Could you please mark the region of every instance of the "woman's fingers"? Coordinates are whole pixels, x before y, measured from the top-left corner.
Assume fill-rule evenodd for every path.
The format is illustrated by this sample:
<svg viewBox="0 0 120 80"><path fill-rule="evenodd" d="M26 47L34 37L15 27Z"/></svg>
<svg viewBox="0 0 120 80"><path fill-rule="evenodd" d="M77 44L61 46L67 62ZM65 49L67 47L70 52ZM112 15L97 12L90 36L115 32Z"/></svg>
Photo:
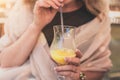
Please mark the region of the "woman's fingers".
<svg viewBox="0 0 120 80"><path fill-rule="evenodd" d="M81 58L82 56L82 54L78 48L76 51L76 57Z"/></svg>
<svg viewBox="0 0 120 80"><path fill-rule="evenodd" d="M76 57L73 57L69 58L71 57L66 57L65 60L68 64L72 64L78 66L80 63L80 59L82 56L81 52L78 50L76 50Z"/></svg>
<svg viewBox="0 0 120 80"><path fill-rule="evenodd" d="M67 78L67 77L72 79L73 80L78 80L79 78L79 73L77 73L69 71L64 71L62 72L58 72L59 75L64 76Z"/></svg>
<svg viewBox="0 0 120 80"><path fill-rule="evenodd" d="M37 0L39 1L36 1L35 7L37 7L37 8L45 6L47 4L43 1L41 0Z"/></svg>
<svg viewBox="0 0 120 80"><path fill-rule="evenodd" d="M62 3L57 0L46 0L45 2L49 4L49 5L55 9L59 9L60 6L62 6Z"/></svg>
<svg viewBox="0 0 120 80"><path fill-rule="evenodd" d="M77 67L73 65L63 65L65 66L61 66L55 67L55 70L58 72L66 71L77 72Z"/></svg>
<svg viewBox="0 0 120 80"><path fill-rule="evenodd" d="M59 75L64 76L67 78L71 78L73 80L78 80L79 79L79 75L80 67L79 66L69 65L63 65L65 66L61 66L55 67L55 69Z"/></svg>
<svg viewBox="0 0 120 80"><path fill-rule="evenodd" d="M80 63L80 59L75 57L71 58L65 58L65 60L68 64L72 64L78 66Z"/></svg>
<svg viewBox="0 0 120 80"><path fill-rule="evenodd" d="M33 12L34 14L34 18L33 22L35 26L37 26L42 25L43 27L41 28L42 30L44 26L46 25L51 22L57 12L57 10L53 8L49 8L51 7L51 4L49 4L45 1L47 0L37 0L35 4ZM52 0L50 0L50 1L51 1ZM40 24L40 22L41 22L41 23Z"/></svg>
<svg viewBox="0 0 120 80"><path fill-rule="evenodd" d="M36 1L36 3L34 7L36 7L34 9L34 13L39 13L40 9L40 7L49 8L50 6L50 5L46 3L41 0L42 1L37 0L39 1Z"/></svg>
<svg viewBox="0 0 120 80"><path fill-rule="evenodd" d="M61 2L57 0L52 0L58 7L62 6L62 2Z"/></svg>
<svg viewBox="0 0 120 80"><path fill-rule="evenodd" d="M38 7L43 7L47 8L52 7L55 9L57 9L61 6L63 5L62 0L58 1L60 0L39 0L35 3L38 5L40 6Z"/></svg>
<svg viewBox="0 0 120 80"><path fill-rule="evenodd" d="M49 4L52 8L56 9L60 8L51 0L47 0L46 3Z"/></svg>

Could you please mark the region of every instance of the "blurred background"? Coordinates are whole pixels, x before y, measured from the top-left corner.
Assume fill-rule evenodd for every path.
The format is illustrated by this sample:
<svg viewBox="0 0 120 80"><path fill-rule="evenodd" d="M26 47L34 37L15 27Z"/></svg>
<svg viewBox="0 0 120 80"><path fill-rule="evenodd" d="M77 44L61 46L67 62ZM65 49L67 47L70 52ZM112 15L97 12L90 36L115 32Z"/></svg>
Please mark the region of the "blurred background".
<svg viewBox="0 0 120 80"><path fill-rule="evenodd" d="M113 67L111 71L110 70L109 74L106 74L105 79L106 80L120 80L120 61L119 63L120 57L120 0L110 0L110 10L109 15L111 20L111 24L112 32L111 30L112 39L110 44L110 48L112 52L111 58L113 63ZM16 0L0 0L0 38L4 33L4 24L6 20L7 16L14 5Z"/></svg>
<svg viewBox="0 0 120 80"><path fill-rule="evenodd" d="M112 38L110 45L110 48L112 52L111 58L113 62L113 67L109 74L108 73L108 78L109 76L110 80L120 80L120 61L119 63L120 57L120 0L111 0L110 5L110 11L109 15L111 19L111 24L112 22L111 26L112 30L111 32Z"/></svg>
<svg viewBox="0 0 120 80"><path fill-rule="evenodd" d="M0 38L4 33L4 23L7 17L7 16L14 5L16 0L0 0Z"/></svg>

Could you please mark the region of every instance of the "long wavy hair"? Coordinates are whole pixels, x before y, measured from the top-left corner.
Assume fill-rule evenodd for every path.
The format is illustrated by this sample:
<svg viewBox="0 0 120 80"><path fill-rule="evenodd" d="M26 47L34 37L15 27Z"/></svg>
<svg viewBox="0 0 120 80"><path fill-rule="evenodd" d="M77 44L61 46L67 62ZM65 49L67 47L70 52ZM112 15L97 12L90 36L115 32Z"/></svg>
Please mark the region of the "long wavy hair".
<svg viewBox="0 0 120 80"><path fill-rule="evenodd" d="M98 15L101 13L103 13L107 14L109 10L109 0L82 0L84 3L87 9L93 14L97 16ZM34 5L37 0L23 0L24 5L25 4L28 4L32 6L30 7L34 7Z"/></svg>

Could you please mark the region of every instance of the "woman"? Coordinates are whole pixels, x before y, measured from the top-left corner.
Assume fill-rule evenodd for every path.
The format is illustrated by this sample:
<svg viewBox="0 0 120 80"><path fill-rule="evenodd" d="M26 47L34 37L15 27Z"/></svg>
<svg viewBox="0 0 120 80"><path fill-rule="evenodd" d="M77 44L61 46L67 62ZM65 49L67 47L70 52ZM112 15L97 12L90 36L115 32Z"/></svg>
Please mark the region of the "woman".
<svg viewBox="0 0 120 80"><path fill-rule="evenodd" d="M29 77L30 75L35 76L31 78L42 80L56 80L55 72L53 70L53 66L50 65L54 64L51 60L48 53L49 53L49 48L47 45L48 43L50 47L53 37L52 25L60 24L59 12L59 8L62 7L63 8L64 20L64 24L68 25L77 26L76 37L76 41L77 49L81 50L80 51L76 51L77 56L74 58L65 58L66 62L71 64L66 65L54 67L54 70L59 74L66 77L66 80L101 80L104 75L104 73L108 71L109 70L111 66L111 62L109 58L110 54L110 52L108 48L108 46L110 39L110 22L108 16L107 16L109 8L107 0L37 0L39 1L33 0L18 0L13 10L10 15L8 20L5 26L5 35L1 38L0 43L0 49L1 53L0 56L1 74L0 79L3 80L13 79L16 80L24 80L31 77ZM14 68L6 70L6 67L14 67ZM10 76L6 78L5 79L6 75ZM19 72L15 74L14 73L14 72ZM51 72L51 68L52 66L52 70ZM3 68L5 68L5 72L4 70Z"/></svg>

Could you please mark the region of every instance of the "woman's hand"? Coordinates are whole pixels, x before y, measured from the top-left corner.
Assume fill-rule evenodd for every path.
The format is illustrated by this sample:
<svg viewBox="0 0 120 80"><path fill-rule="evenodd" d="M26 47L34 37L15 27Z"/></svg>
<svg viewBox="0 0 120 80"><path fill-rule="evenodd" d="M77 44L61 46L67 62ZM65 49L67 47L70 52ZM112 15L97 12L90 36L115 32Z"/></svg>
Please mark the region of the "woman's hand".
<svg viewBox="0 0 120 80"><path fill-rule="evenodd" d="M40 26L41 28L41 29L46 25L51 22L55 15L60 6L63 6L62 2L64 1L62 0L40 0L36 1L36 2L33 13L34 13L34 17L33 24L36 26Z"/></svg>
<svg viewBox="0 0 120 80"><path fill-rule="evenodd" d="M68 79L75 80L79 80L80 70L81 72L80 68L79 64L80 66L80 59L82 56L80 52L81 51L76 51L76 54L77 56L73 58L67 58L65 59L68 64L68 65L59 66L55 67L55 69L58 73L59 75L64 76Z"/></svg>

